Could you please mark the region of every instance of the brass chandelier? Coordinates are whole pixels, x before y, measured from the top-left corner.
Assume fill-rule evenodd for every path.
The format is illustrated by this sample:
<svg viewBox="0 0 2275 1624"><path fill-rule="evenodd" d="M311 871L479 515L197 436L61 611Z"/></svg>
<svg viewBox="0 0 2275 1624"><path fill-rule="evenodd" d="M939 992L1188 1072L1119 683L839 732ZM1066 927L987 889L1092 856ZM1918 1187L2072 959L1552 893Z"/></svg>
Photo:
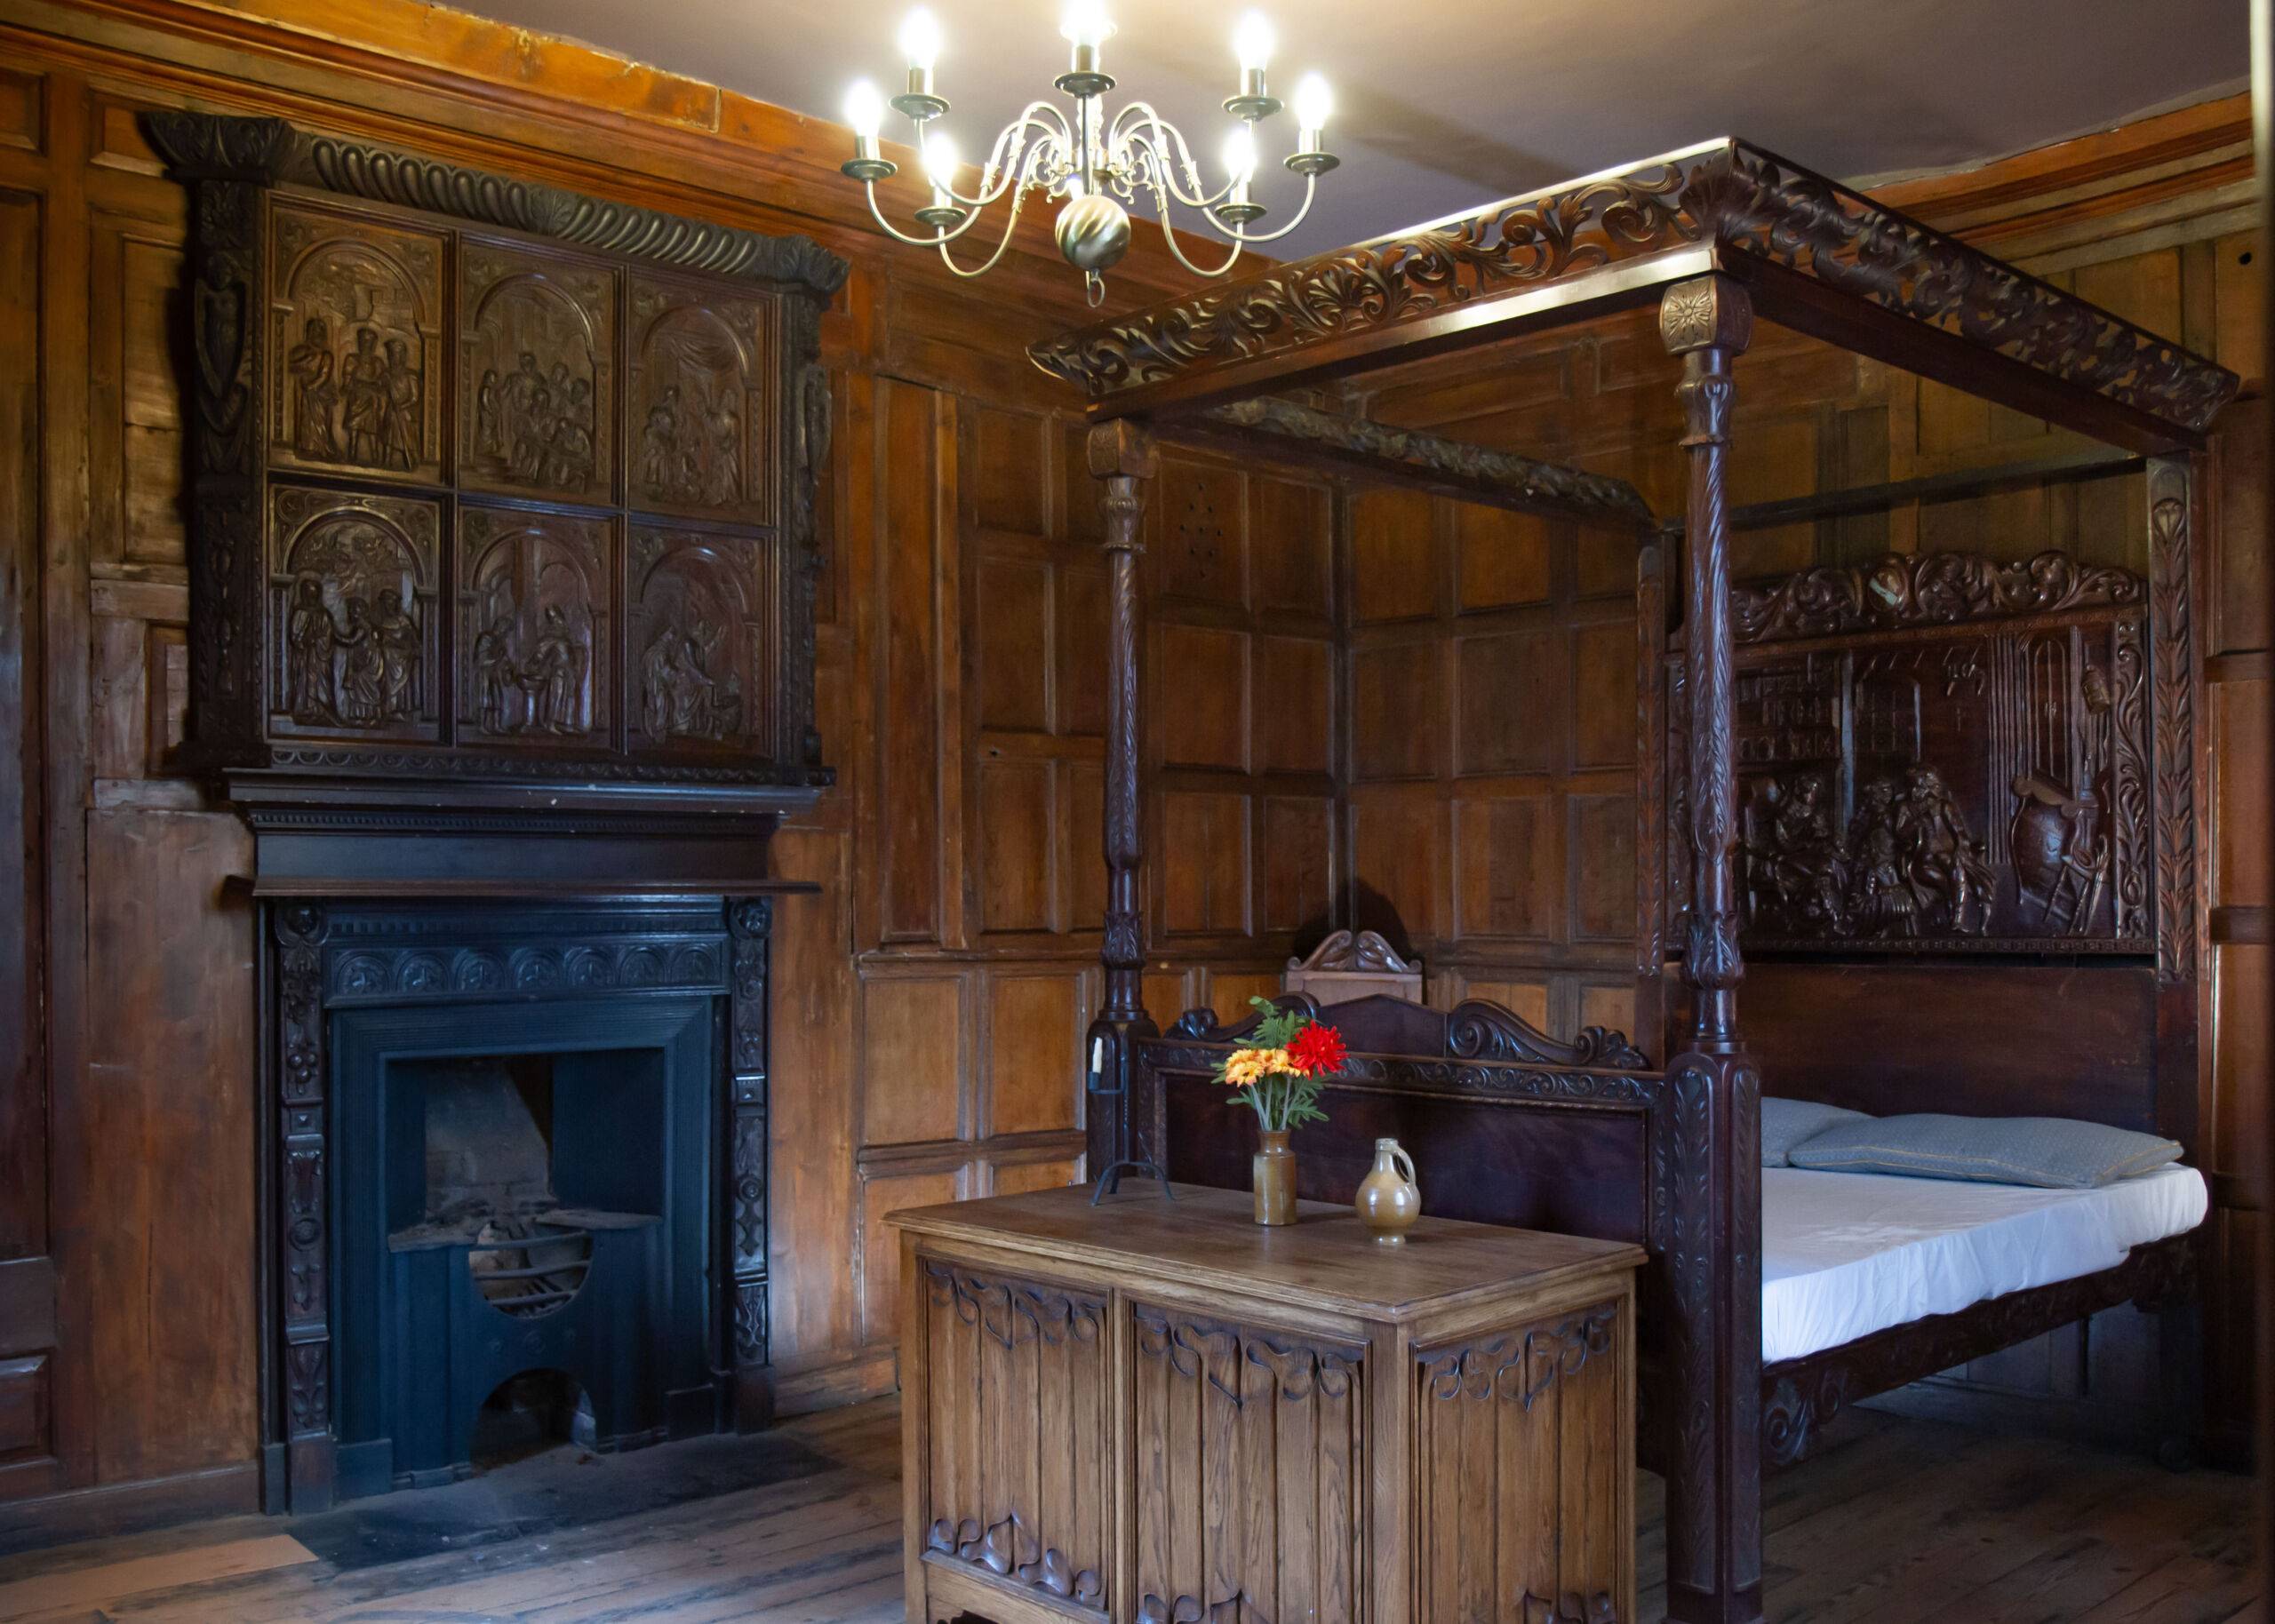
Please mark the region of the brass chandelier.
<svg viewBox="0 0 2275 1624"><path fill-rule="evenodd" d="M933 84L942 32L931 12L919 8L906 18L898 38L906 66L906 89L889 104L911 120L931 198L914 217L930 235L903 231L879 208L875 183L896 173L898 166L881 155L879 131L886 103L873 83L858 81L848 92L843 113L855 135L854 154L842 171L864 185L871 212L883 230L901 243L937 248L950 270L962 278L983 275L1002 258L1029 194L1060 199L1054 235L1064 259L1082 273L1091 305L1104 298L1103 273L1124 258L1132 235L1127 203L1150 198L1172 254L1189 270L1206 278L1225 275L1248 245L1282 238L1309 214L1319 179L1339 163L1324 147L1324 128L1333 107L1329 85L1318 73L1305 75L1296 88L1297 149L1283 164L1305 181L1302 202L1292 219L1270 232L1250 230L1268 211L1251 194L1259 155L1256 127L1283 107L1267 92L1265 74L1275 42L1270 22L1255 12L1242 17L1233 35L1238 90L1222 106L1236 120L1223 147L1223 184L1208 191L1182 133L1145 100L1131 100L1109 120L1102 100L1116 83L1103 68L1103 48L1115 30L1101 0L1069 0L1060 31L1070 45L1071 65L1054 83L1073 102L1071 114L1050 100L1034 100L996 136L972 195L956 190L956 147L937 123L950 109ZM1191 209L1232 247L1221 264L1205 267L1188 257L1169 219L1173 203ZM1002 238L983 262L959 266L949 247L975 226L983 211L1008 196L1010 203Z"/></svg>

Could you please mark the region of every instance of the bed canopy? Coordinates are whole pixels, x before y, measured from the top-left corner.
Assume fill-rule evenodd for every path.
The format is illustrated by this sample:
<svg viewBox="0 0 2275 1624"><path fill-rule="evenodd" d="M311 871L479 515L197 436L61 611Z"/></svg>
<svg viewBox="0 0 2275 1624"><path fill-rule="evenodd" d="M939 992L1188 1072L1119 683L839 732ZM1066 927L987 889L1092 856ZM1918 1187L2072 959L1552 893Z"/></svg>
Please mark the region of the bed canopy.
<svg viewBox="0 0 2275 1624"><path fill-rule="evenodd" d="M1688 903L1676 942L1658 940L1662 908L1639 906L1639 969L1656 983L1662 956L1678 957L1691 1007L1680 1052L1661 1055L1673 1143L1655 1145L1657 1221L1669 1224L1671 1400L1664 1406L1669 1617L1718 1624L1761 1617L1760 1071L1742 1035L1734 708L1736 651L1725 475L1738 362L1758 317L2011 407L2113 447L2115 459L2147 467L2159 574L2184 619L2190 594L2189 535L2207 431L2239 381L2215 364L1861 195L1743 141L1719 139L1256 275L1036 345L1033 360L1086 395L1111 568L1105 853L1108 873L1104 1006L1090 1035L1100 1073L1090 1126L1092 1168L1129 1155L1161 1120L1140 1093L1156 1026L1143 1006L1140 533L1157 435L1632 532L1682 554L1680 684L1688 693L1684 824L1688 872L1672 887ZM1678 359L1688 495L1682 514L1661 515L1626 482L1327 411L1292 397L1337 380L1654 303L1665 350ZM2156 977L2161 1020L2183 1026L2187 1121L2192 1122L2199 932L2193 674L2175 665L2157 735ZM1583 1092L1613 1086L1594 1066L1634 1071L1640 1055L1557 1047L1532 1036L1513 1057L1565 1067ZM1639 763L1646 815L1663 808L1648 750ZM1639 885L1652 886L1651 861L1639 856Z"/></svg>

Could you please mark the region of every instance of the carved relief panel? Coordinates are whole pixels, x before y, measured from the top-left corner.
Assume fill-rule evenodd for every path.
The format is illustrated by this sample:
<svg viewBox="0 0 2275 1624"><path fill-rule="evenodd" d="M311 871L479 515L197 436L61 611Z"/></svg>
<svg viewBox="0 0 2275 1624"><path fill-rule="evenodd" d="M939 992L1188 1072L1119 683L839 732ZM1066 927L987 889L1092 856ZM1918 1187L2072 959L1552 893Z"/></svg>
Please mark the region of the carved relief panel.
<svg viewBox="0 0 2275 1624"><path fill-rule="evenodd" d="M495 741L606 742L611 725L613 652L609 609L616 529L605 520L517 510L467 507L459 511L458 561L457 707L460 732Z"/></svg>
<svg viewBox="0 0 2275 1624"><path fill-rule="evenodd" d="M544 493L579 502L605 503L611 496L615 429L616 276L605 267L469 241L461 248L457 433L460 482L523 494Z"/></svg>
<svg viewBox="0 0 2275 1624"><path fill-rule="evenodd" d="M440 627L436 612L441 511L438 504L419 498L355 494L280 483L270 488L269 619L270 625L269 730L277 735L432 740L438 732Z"/></svg>
<svg viewBox="0 0 2275 1624"><path fill-rule="evenodd" d="M776 311L771 299L729 296L718 290L635 276L630 293L631 368L627 419L629 496L634 506L770 523L776 518L776 492L767 449L776 437Z"/></svg>
<svg viewBox="0 0 2275 1624"><path fill-rule="evenodd" d="M1741 904L1747 944L1768 949L2148 952L2152 940L2145 582L2124 569L2086 568L2056 553L2012 566L1960 553L1890 558L1855 569L1819 569L1732 594L1739 639L1734 744L1739 775ZM1683 767L1680 737L1671 741L1670 807L1681 806Z"/></svg>
<svg viewBox="0 0 2275 1624"><path fill-rule="evenodd" d="M356 217L281 203L275 211L270 240L269 440L271 462L280 466L349 470L431 481L438 476L441 458L442 237Z"/></svg>
<svg viewBox="0 0 2275 1624"><path fill-rule="evenodd" d="M349 774L377 792L388 782L698 784L741 807L803 797L831 780L812 719L814 486L830 420L818 329L847 266L806 238L764 236L259 119L162 113L145 122L172 174L192 188L188 370L193 593L189 765L229 775L238 798L266 793L254 774Z"/></svg>
<svg viewBox="0 0 2275 1624"><path fill-rule="evenodd" d="M775 700L771 681L772 653L767 635L774 584L772 544L747 537L635 524L630 544L629 635L630 730L639 746L647 749L730 749L770 737Z"/></svg>

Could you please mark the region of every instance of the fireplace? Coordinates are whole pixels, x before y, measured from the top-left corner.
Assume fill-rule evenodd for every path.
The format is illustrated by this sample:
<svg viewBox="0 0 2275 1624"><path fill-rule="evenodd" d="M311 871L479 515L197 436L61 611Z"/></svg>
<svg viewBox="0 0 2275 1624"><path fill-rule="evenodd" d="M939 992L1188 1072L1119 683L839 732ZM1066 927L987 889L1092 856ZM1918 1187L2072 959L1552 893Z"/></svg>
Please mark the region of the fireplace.
<svg viewBox="0 0 2275 1624"><path fill-rule="evenodd" d="M269 908L275 959L274 1008L284 1133L278 1146L283 1267L277 1277L284 1432L275 1477L295 1507L463 1476L500 1410L550 1409L588 1448L619 1450L764 1420L767 1406L764 1000L770 898L585 900L411 898L287 903Z"/></svg>
<svg viewBox="0 0 2275 1624"><path fill-rule="evenodd" d="M334 1496L457 1470L468 1458L467 1409L544 1371L577 1386L603 1447L767 1416L766 994L771 896L770 835L834 783L816 723L813 593L822 556L816 491L834 419L819 326L849 266L807 238L765 236L267 119L155 111L143 130L189 193L189 720L184 756L247 820L263 931L263 1478L270 1507L318 1510ZM362 425L328 378L383 352L392 413ZM515 450L534 419L514 384L552 379L544 457Z"/></svg>

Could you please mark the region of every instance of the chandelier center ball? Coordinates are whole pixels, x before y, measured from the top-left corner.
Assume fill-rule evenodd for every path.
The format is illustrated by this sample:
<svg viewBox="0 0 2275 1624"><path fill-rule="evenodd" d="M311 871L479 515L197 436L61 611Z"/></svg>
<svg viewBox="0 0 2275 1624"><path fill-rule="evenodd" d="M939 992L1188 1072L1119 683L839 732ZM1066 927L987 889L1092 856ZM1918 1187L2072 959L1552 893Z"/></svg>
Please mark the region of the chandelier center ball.
<svg viewBox="0 0 2275 1624"><path fill-rule="evenodd" d="M1060 210L1055 224L1056 241L1064 258L1078 269L1101 272L1118 263L1126 254L1130 242L1130 222L1124 207L1110 197L1092 192L1069 200Z"/></svg>

